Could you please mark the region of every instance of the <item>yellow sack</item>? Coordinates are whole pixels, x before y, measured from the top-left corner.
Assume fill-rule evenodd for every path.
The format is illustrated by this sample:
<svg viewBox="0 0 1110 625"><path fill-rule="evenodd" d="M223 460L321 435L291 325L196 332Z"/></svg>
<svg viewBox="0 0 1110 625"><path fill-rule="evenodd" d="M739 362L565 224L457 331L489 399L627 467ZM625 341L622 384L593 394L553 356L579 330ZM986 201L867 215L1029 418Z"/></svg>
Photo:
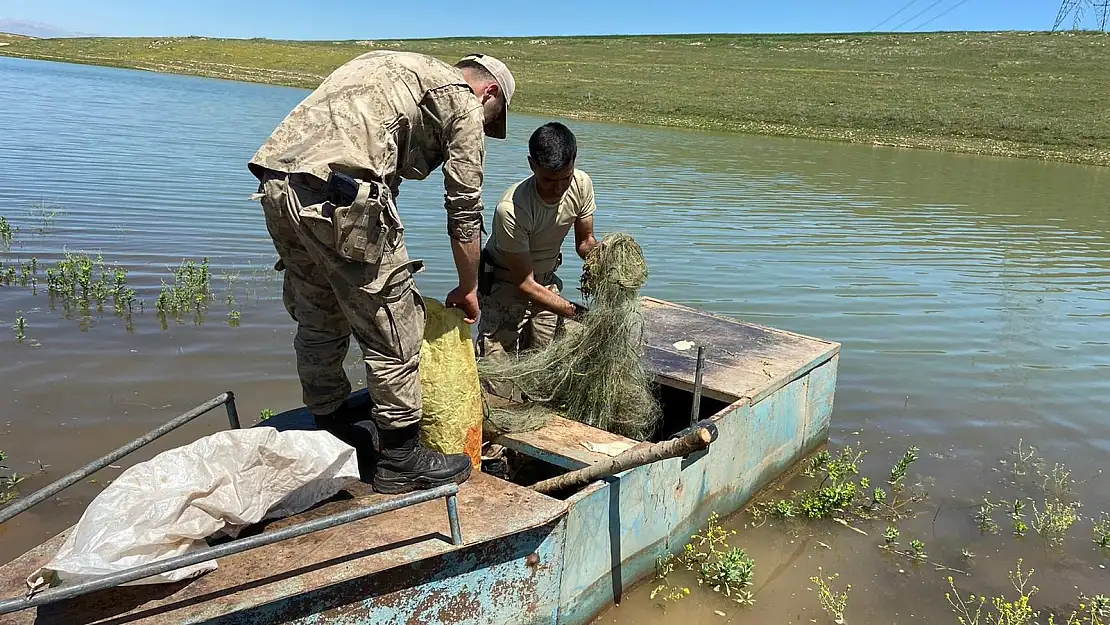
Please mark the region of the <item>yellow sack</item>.
<svg viewBox="0 0 1110 625"><path fill-rule="evenodd" d="M425 446L447 454L464 452L470 455L474 469L480 469L481 459L483 407L481 390L470 327L464 320L462 312L456 308L449 309L433 298L424 297L426 312L426 322L421 350L420 371L423 417L421 427L421 440Z"/></svg>

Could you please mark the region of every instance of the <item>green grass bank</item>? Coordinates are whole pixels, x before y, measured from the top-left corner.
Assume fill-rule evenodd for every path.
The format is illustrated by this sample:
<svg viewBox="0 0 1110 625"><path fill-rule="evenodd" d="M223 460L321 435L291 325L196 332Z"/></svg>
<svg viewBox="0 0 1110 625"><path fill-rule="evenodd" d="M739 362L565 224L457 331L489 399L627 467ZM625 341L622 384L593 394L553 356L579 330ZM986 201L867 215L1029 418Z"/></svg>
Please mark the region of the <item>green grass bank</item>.
<svg viewBox="0 0 1110 625"><path fill-rule="evenodd" d="M505 59L519 79L515 110L537 114L940 150L1110 165L1110 34L1090 32L907 33L903 34L619 36L610 37L446 39L321 42L171 38L32 39L0 36L0 55L123 67L312 88L336 66L370 49L387 48L425 52L452 61L470 51L485 51Z"/></svg>

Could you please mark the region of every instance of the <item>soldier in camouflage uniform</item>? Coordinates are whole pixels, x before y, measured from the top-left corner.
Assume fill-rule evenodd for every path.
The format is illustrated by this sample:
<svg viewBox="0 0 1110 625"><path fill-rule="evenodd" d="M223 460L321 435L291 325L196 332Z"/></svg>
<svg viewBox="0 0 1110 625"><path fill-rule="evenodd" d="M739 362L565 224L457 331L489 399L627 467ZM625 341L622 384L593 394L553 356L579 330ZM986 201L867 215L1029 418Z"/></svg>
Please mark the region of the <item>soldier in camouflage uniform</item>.
<svg viewBox="0 0 1110 625"><path fill-rule="evenodd" d="M294 343L304 402L321 425L358 447L363 474L379 492L398 493L466 480L471 464L465 453L446 456L419 445L421 397L418 369L425 319L424 306L412 276L424 266L407 255L402 219L394 202L403 179L421 180L443 166L447 228L460 284L446 296L446 305L460 308L469 324L478 321L477 272L481 246L485 136L505 138L507 110L516 84L506 65L487 55L470 55L453 66L421 54L377 50L358 57L337 69L284 119L247 165L260 182L259 192L268 229L284 269L283 303L298 326ZM352 388L342 365L352 332L363 352L372 407L369 420L346 403ZM367 477L369 460L375 459L372 478Z"/></svg>
<svg viewBox="0 0 1110 625"><path fill-rule="evenodd" d="M561 261L561 247L572 226L575 234L575 251L584 260L597 244L593 229L595 206L592 180L585 172L575 167L577 148L575 135L563 124L552 122L537 129L530 138L528 162L533 175L509 187L496 207L491 232L482 255L479 301L482 309L476 348L479 357L496 358L522 350L546 347L553 340L559 317L568 323L574 323L582 308L560 296L561 284L556 272ZM486 383L486 390L502 397L519 400L511 387Z"/></svg>

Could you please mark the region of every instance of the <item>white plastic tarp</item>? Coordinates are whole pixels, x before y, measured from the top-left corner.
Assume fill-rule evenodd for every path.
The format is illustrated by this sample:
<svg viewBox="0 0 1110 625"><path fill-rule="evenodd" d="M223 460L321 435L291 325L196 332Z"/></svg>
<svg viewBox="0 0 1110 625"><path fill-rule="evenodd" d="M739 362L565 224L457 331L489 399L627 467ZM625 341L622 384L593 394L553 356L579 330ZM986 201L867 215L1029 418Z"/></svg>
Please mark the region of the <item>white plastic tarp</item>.
<svg viewBox="0 0 1110 625"><path fill-rule="evenodd" d="M127 469L92 501L53 559L26 580L32 591L54 582L76 583L207 547L205 538L225 534L235 537L242 528L261 521L296 514L330 497L359 478L356 450L325 431L280 431L266 426L220 432L200 439L188 445L163 452L152 459ZM214 560L140 580L133 584L168 583L196 576L218 568Z"/></svg>

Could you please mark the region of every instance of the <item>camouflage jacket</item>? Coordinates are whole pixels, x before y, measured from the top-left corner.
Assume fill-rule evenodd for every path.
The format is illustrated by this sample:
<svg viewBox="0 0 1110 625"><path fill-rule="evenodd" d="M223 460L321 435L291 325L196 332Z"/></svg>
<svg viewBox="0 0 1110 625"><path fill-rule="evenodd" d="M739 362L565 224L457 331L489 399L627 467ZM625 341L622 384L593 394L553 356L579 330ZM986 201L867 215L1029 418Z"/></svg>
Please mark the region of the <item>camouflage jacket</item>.
<svg viewBox="0 0 1110 625"><path fill-rule="evenodd" d="M309 173L325 181L331 169L364 179L375 178L388 184L396 197L402 179L421 180L443 165L448 234L459 241L471 241L483 230L482 201L485 149L482 107L457 68L429 56L408 52L374 51L357 57L335 70L317 89L289 113L250 161L248 167L260 179L266 169L288 173Z"/></svg>

